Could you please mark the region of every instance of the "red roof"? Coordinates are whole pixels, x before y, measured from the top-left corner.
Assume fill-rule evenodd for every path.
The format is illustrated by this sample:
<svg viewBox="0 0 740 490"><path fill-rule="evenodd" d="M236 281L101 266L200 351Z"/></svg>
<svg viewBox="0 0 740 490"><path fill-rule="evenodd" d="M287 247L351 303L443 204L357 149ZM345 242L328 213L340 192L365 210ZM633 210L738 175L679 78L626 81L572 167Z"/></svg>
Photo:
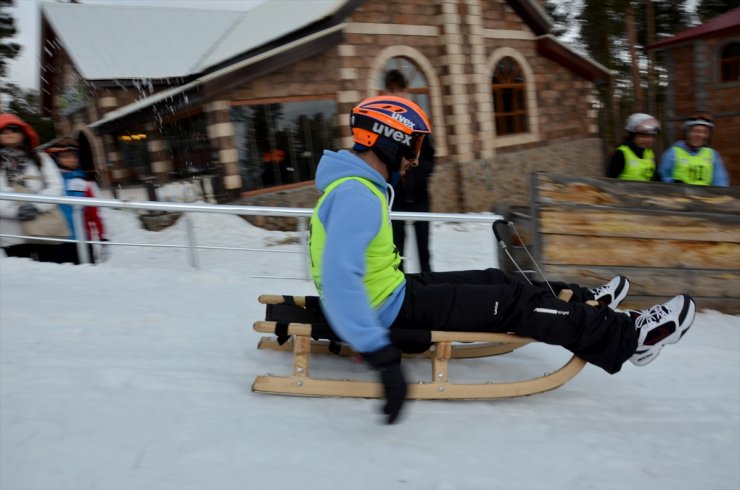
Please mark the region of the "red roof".
<svg viewBox="0 0 740 490"><path fill-rule="evenodd" d="M649 50L659 49L696 38L705 37L709 35L715 35L727 30L740 29L740 8L736 8L725 13L715 17L698 26L681 32L673 36L651 44L646 48Z"/></svg>

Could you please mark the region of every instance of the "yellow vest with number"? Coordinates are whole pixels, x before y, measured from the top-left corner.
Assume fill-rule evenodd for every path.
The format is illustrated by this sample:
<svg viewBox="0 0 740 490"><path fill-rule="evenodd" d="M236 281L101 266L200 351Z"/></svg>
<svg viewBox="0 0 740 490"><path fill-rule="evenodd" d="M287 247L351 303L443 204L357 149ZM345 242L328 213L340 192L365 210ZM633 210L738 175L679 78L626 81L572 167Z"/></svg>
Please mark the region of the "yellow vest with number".
<svg viewBox="0 0 740 490"><path fill-rule="evenodd" d="M643 153L643 158L639 158L628 145L622 145L617 148L624 154L625 165L623 170L618 177L619 179L638 181L650 181L654 175L656 166L653 151L646 148Z"/></svg>
<svg viewBox="0 0 740 490"><path fill-rule="evenodd" d="M358 177L346 177L333 182L327 187L315 206L310 222L309 245L309 251L311 271L315 285L320 295L323 296L322 283L322 268L326 238L326 232L318 216L319 209L327 195L340 184L348 180L357 180L368 188L380 201L382 209L382 223L378 232L369 244L365 252L366 268L363 278L363 282L370 299L370 304L374 308L381 304L405 279L404 273L399 269L401 260L393 241L392 229L386 196L369 180Z"/></svg>
<svg viewBox="0 0 740 490"><path fill-rule="evenodd" d="M697 185L710 185L713 178L713 153L711 149L706 147L701 148L695 156L691 154L683 148L678 146L673 146L675 161L672 179L688 184Z"/></svg>

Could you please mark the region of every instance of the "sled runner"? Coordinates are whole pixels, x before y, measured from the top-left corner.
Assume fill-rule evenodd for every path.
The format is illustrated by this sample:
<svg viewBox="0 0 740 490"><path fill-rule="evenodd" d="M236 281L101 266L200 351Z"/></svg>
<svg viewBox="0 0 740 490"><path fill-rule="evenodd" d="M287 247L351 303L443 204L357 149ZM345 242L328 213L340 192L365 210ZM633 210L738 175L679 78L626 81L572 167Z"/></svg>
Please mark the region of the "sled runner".
<svg viewBox="0 0 740 490"><path fill-rule="evenodd" d="M310 377L309 362L311 353L331 353L349 356L352 352L331 329L322 314L316 297L261 295L259 301L267 306L265 320L254 322L254 331L275 335L261 338L258 348L293 352L293 371L291 376L276 376L269 374L257 377L252 386L253 391L286 395L378 398L383 396L382 384L376 382L332 379L318 379ZM552 390L562 385L579 373L586 362L574 355L558 370L533 379L513 382L495 382L464 384L450 382L448 378L448 363L450 359L480 357L504 354L535 341L511 334L479 332L457 332L393 329L388 331L392 342L407 355L421 355L431 359L432 371L431 381L409 384L408 399L485 399L523 396ZM566 300L570 299L571 291L562 291L560 297Z"/></svg>

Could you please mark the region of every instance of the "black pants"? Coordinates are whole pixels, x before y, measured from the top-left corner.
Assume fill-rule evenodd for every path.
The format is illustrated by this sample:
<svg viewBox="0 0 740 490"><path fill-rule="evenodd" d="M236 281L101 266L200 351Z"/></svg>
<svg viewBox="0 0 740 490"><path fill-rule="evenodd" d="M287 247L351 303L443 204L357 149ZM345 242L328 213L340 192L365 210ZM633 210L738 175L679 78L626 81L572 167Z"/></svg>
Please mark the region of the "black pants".
<svg viewBox="0 0 740 490"><path fill-rule="evenodd" d="M65 263L65 250L62 244L50 242L49 244L43 243L24 243L7 246L3 248L8 257L12 257L29 258L36 261L43 262Z"/></svg>
<svg viewBox="0 0 740 490"><path fill-rule="evenodd" d="M77 243L67 242L62 245L64 252L64 262L69 262L78 265L82 263L79 256L77 247ZM95 264L95 259L94 250L92 244L87 243L86 246L88 250L88 257L90 263Z"/></svg>
<svg viewBox="0 0 740 490"><path fill-rule="evenodd" d="M427 221L415 221L413 225L416 237L417 248L421 272L431 272L430 264L429 237L430 223ZM404 255L405 241L406 237L405 228L405 221L400 220L396 220L392 222L394 244L402 257ZM403 271L403 262L401 266Z"/></svg>
<svg viewBox="0 0 740 490"><path fill-rule="evenodd" d="M15 257L30 258L33 260L41 262L67 263L80 264L76 243L67 242L63 243L52 243L48 244L26 243L13 245L2 248L8 257ZM95 263L93 248L91 244L87 244L91 263Z"/></svg>
<svg viewBox="0 0 740 490"><path fill-rule="evenodd" d="M565 287L573 289L574 295L572 302L566 302L554 297L549 289L541 283L529 284L519 277L509 276L497 269L407 274L406 293L402 309L392 328L421 328L431 330L462 331L477 331L509 333L532 338L545 343L562 346L589 362L604 369L611 374L618 372L625 361L634 353L637 343L637 332L631 319L626 314L616 313L606 306L594 307L583 303L592 296L587 289L575 284L551 283L556 294Z"/></svg>

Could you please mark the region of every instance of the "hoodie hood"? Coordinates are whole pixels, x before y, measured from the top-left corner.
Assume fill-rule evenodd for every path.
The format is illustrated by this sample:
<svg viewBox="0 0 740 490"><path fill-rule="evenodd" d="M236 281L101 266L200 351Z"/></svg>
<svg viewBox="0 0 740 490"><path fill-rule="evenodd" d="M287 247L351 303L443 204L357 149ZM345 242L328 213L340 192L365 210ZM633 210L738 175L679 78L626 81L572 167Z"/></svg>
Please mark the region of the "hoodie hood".
<svg viewBox="0 0 740 490"><path fill-rule="evenodd" d="M40 144L40 140L36 131L27 123L14 114L4 113L6 114L0 114L0 130L1 130L8 126L15 125L21 127L29 143L31 148L35 148Z"/></svg>
<svg viewBox="0 0 740 490"><path fill-rule="evenodd" d="M339 179L349 177L359 177L370 181L376 185L378 189L385 193L388 187L388 185L382 175L353 153L347 150L341 150L337 152L329 150L325 150L318 166L315 180L317 188L322 192L333 182Z"/></svg>

